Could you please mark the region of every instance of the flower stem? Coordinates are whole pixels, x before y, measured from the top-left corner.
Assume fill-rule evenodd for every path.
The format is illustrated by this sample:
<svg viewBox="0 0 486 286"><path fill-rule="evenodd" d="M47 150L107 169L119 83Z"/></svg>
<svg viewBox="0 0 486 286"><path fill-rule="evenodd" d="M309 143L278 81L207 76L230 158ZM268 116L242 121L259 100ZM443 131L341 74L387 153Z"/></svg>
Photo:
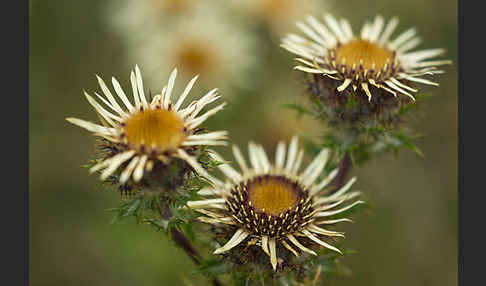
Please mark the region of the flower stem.
<svg viewBox="0 0 486 286"><path fill-rule="evenodd" d="M333 184L336 188L332 191L335 192L341 188L345 183L346 178L352 166L352 163L351 158L348 152L346 152L341 160L338 165L338 173L335 178Z"/></svg>
<svg viewBox="0 0 486 286"><path fill-rule="evenodd" d="M186 253L197 266L201 265L202 258L196 250L192 245L187 237L180 231L174 228L170 229L171 236L173 240L180 248L186 252ZM162 219L167 220L173 216L166 202L162 199L160 203L166 205L163 210L159 205L159 213ZM223 284L215 277L211 277L212 285L217 286L222 286Z"/></svg>

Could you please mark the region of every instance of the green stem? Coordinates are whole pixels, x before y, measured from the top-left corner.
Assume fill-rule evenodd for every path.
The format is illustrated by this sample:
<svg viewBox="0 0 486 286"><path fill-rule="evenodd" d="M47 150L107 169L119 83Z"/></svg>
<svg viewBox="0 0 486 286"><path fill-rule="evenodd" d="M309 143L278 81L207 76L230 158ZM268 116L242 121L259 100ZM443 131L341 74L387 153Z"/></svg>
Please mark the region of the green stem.
<svg viewBox="0 0 486 286"><path fill-rule="evenodd" d="M173 240L180 248L184 250L194 263L199 266L201 263L202 258L200 255L192 245L187 237L180 231L174 228L170 229L171 236ZM161 204L164 204L164 211L160 206L158 207L161 218L165 220L169 220L172 216L172 214L165 200L161 200ZM212 285L217 286L222 286L223 284L215 277L211 277Z"/></svg>

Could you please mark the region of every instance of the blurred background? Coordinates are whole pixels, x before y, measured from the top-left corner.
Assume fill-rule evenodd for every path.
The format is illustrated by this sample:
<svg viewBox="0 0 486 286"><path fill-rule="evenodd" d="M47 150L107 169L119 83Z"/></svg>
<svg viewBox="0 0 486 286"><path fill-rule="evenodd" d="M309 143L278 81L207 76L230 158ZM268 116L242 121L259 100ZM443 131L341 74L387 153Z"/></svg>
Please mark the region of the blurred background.
<svg viewBox="0 0 486 286"><path fill-rule="evenodd" d="M97 176L90 176L82 166L94 153L95 138L85 131L66 122L65 117L72 116L97 121L97 116L83 96L83 89L91 93L99 90L94 73L108 81L114 75L129 93L129 73L136 63L140 65L146 88L158 93L167 80L171 69L176 66L180 69L175 89L182 90L190 76L201 73L193 97L216 86L229 105L206 123L210 129L226 129L235 143L244 147L249 139L260 141L269 151L279 139L287 140L295 133L314 139L325 130L310 118L297 118L294 111L283 108L284 104L306 101L298 72L292 70L294 57L277 45L284 33L297 31L294 22L308 13L319 15L326 12L349 19L356 34L363 22L379 13L388 19L396 15L401 19L396 33L415 25L424 40L419 48L444 47L455 65L445 67L446 73L437 77L441 87L422 90L434 96L422 106L410 123L413 128L424 136L416 142L425 154L423 158L403 149L397 156L390 154L373 160L363 167L353 169L352 174L359 177L355 188L364 190L366 199L374 207L355 216L357 223L345 226L346 236L343 245L359 252L345 257L342 262L353 270L350 276L331 280L329 285L457 285L457 132L457 2L452 0L368 1L347 0L294 1L290 0L205 1L177 0L48 1L30 0L30 7L29 128L30 198L30 285L189 285L189 280L198 285L206 284L205 278L197 278L193 263L163 235L130 220L110 225L112 214L106 210L120 203L119 193L101 188ZM220 147L223 156L229 153Z"/></svg>

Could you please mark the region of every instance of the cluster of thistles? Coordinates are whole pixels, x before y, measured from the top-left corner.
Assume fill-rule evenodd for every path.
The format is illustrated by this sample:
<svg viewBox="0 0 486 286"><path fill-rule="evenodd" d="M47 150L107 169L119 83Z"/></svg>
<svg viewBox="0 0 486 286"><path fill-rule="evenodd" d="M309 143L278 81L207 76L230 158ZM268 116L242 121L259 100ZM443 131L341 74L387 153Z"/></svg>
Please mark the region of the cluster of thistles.
<svg viewBox="0 0 486 286"><path fill-rule="evenodd" d="M187 105L186 99L197 79L193 78L178 97L174 93L177 70L173 71L160 93L148 96L144 87L140 70L137 65L130 75L132 96L128 96L115 78L111 78L114 92L98 77L103 96L84 94L96 111L100 119L99 124L75 118L66 118L72 123L88 130L100 138L101 155L90 168L90 172L100 172L102 180L108 180L126 192L165 194L172 192L173 196L160 196L167 200L189 191L186 182L190 179L201 179L205 184L194 194L198 199L187 200L178 210L197 214L197 220L210 225L214 235L215 253L236 264L250 264L261 269L280 272L294 270L310 257L330 252L343 253L334 242L345 234L334 229L336 224L352 221L346 217L349 209L364 202L356 199L361 192L350 190L356 178L337 185L335 179L340 172L338 168L326 168L334 150L324 148L307 164L296 136L288 142L279 142L271 158L259 144L248 142L248 161L238 147L233 145L234 160L226 161L208 146L227 146L228 131L208 131L202 127L207 119L223 109L224 103L205 109L220 98L215 88ZM283 38L281 46L299 57L296 69L305 73L308 95L320 102L329 124L341 126L373 121L388 126L400 121L398 110L402 104L414 104L417 84L438 85L423 76L443 73L436 67L451 62L446 60L430 60L442 53L443 49L432 49L410 52L421 42L413 28L392 39L392 34L398 23L395 17L386 24L380 15L374 21L365 23L359 34L354 34L348 21L327 15L323 17L325 24L311 16L296 25L305 35L290 34ZM222 172L223 178L213 174L210 165L215 166Z"/></svg>

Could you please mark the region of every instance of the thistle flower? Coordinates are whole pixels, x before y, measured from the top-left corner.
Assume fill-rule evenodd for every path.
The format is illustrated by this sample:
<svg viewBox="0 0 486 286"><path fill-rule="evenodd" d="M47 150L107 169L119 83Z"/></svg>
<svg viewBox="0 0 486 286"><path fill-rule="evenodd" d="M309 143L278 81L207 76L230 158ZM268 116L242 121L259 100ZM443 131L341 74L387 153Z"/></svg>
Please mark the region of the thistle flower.
<svg viewBox="0 0 486 286"><path fill-rule="evenodd" d="M255 18L265 23L269 27L271 31L281 36L289 26L290 27L294 21L312 11L320 10L324 10L324 1L314 0L305 1L285 0L248 0L244 1L234 0L232 2L236 9L244 11L251 15Z"/></svg>
<svg viewBox="0 0 486 286"><path fill-rule="evenodd" d="M405 95L415 100L413 93L418 91L411 84L418 83L437 86L438 84L422 77L426 75L432 75L444 73L436 68L438 66L452 63L448 60L430 60L444 53L444 49L428 49L411 52L421 41L415 28L409 29L390 41L391 36L399 22L397 18L391 19L386 25L383 17L378 15L372 23L366 21L359 35L354 35L350 24L346 19L342 19L338 22L332 15L326 15L324 19L328 27L310 15L306 17L307 23L297 22L297 26L309 39L293 34L287 35L282 41L281 47L297 55L297 59L302 65L297 65L295 69L311 74L320 75L323 82L329 86L335 82L339 85L328 88L338 95L349 93L350 89L367 98L369 102L375 97L394 96Z"/></svg>
<svg viewBox="0 0 486 286"><path fill-rule="evenodd" d="M237 171L228 164L218 165L219 169L225 174L227 181L223 182L211 176L194 161L189 162L197 171L211 181L212 186L202 189L199 193L210 198L186 203L189 207L204 215L198 220L235 231L231 238L221 247L215 250L215 254L224 253L245 242L248 246L256 245L269 256L272 267L276 271L278 258L277 248L299 257L301 251L317 256L315 251L304 245L319 245L331 250L341 253L339 249L326 242L324 238L343 237L343 233L322 228L323 225L331 225L350 220L346 218L338 218L332 217L364 202L358 201L341 208L337 207L359 195L358 191L347 193L357 178L352 179L336 192L331 194L325 188L337 174L337 170L333 170L325 179L318 183L315 182L323 170L329 155L329 149L323 149L306 169L299 173L303 157L303 150L298 148L298 138L293 136L286 154L285 142L279 142L276 151L275 164L270 162L262 146L249 142L250 167L245 161L238 147L233 146L233 152L242 172ZM219 161L223 161L216 153L213 157Z"/></svg>
<svg viewBox="0 0 486 286"><path fill-rule="evenodd" d="M101 180L105 180L121 166L121 174L118 181L124 185L131 177L134 182L139 182L145 173L155 169L159 170L174 159L196 160L187 153L194 153L195 149L205 145L225 145L227 131L220 131L198 134L198 127L207 119L222 109L226 103L223 103L204 113L199 115L204 107L218 99L217 89L212 90L198 100L194 101L186 107L182 107L184 100L188 95L198 76L194 77L187 85L175 104L171 100L178 69L174 69L169 78L168 84L164 86L160 94L155 95L149 103L146 98L140 70L137 65L130 75L134 101L130 101L116 79L112 77L112 83L117 96L124 106L120 105L103 80L97 76L104 97L95 92L96 97L107 107L104 107L85 91L84 93L89 103L93 106L101 120L102 125L71 117L66 119L71 123L81 127L104 139L105 148L111 149L109 156L91 168L89 172L93 172L104 169L101 174Z"/></svg>
<svg viewBox="0 0 486 286"><path fill-rule="evenodd" d="M250 77L244 75L257 60L253 57L255 41L254 36L241 26L229 19L226 12L220 4L210 3L203 1L188 1L191 5L190 13L186 13L169 18L154 12L158 10L156 1L137 1L132 0L121 3L115 1L110 9L114 11L115 16L109 19L114 30L121 36L121 40L127 45L127 56L144 67L145 75L150 78L161 73L170 72L167 67L176 66L181 69L181 77L188 80L195 74L201 74L200 88L207 88L218 86L220 90L225 90L231 86L246 86Z"/></svg>

